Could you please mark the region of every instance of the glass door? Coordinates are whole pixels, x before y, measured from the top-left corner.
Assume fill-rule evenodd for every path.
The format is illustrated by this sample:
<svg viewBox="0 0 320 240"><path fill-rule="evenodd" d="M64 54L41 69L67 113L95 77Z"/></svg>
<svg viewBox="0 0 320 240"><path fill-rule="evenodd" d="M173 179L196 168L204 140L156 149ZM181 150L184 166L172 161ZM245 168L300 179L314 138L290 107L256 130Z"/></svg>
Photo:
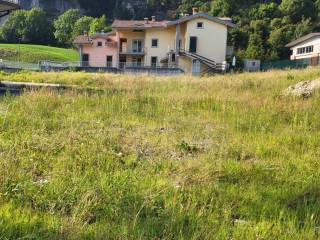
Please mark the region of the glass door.
<svg viewBox="0 0 320 240"><path fill-rule="evenodd" d="M139 53L143 52L143 44L142 40L133 40L133 52Z"/></svg>

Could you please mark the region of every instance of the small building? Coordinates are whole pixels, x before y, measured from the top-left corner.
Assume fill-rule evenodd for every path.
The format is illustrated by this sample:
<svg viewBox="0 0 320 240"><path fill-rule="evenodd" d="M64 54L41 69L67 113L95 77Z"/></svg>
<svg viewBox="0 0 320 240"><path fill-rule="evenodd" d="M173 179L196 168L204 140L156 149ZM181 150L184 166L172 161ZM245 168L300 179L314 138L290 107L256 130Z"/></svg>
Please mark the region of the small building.
<svg viewBox="0 0 320 240"><path fill-rule="evenodd" d="M157 21L154 16L150 19L146 18L142 20L115 20L112 25L113 32L97 34L90 36L85 34L76 38L74 42L79 48L81 62L91 67L114 67L119 69L138 68L152 68L181 69L183 72L196 75L210 71L225 70L227 50L227 43L228 29L236 27L230 19L214 17L207 14L197 12L195 7L192 15L187 15L179 19L172 21Z"/></svg>
<svg viewBox="0 0 320 240"><path fill-rule="evenodd" d="M319 63L320 47L320 33L311 33L309 34L304 36L293 41L286 45L286 47L290 48L291 52L290 60L291 59L292 60L307 59L305 60L310 59L311 66L312 65L318 65Z"/></svg>
<svg viewBox="0 0 320 240"><path fill-rule="evenodd" d="M261 65L261 61L256 59L244 59L243 64L244 62L244 70L247 71L251 72L256 71L260 71Z"/></svg>

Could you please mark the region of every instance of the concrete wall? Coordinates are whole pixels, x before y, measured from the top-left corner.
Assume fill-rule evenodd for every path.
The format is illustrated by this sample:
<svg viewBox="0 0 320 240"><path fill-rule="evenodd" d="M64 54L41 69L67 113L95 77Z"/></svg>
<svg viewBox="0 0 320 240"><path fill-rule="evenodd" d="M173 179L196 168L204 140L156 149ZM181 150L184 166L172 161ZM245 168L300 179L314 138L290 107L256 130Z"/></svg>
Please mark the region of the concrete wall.
<svg viewBox="0 0 320 240"><path fill-rule="evenodd" d="M213 22L204 18L198 18L187 22L186 34L185 36L186 42L185 47L186 45L186 50L189 50L189 45L190 37L193 36L197 37L197 51L196 53L207 58L212 60L218 63L224 62L226 57L227 41L227 33L228 31L227 26ZM203 22L205 28L201 29L197 28L197 22Z"/></svg>
<svg viewBox="0 0 320 240"><path fill-rule="evenodd" d="M319 56L320 50L320 37L317 37L310 39L299 44L291 48L292 51L291 60L299 59L310 58L315 56ZM298 54L298 48L307 47L309 46L313 46L313 52L310 53Z"/></svg>

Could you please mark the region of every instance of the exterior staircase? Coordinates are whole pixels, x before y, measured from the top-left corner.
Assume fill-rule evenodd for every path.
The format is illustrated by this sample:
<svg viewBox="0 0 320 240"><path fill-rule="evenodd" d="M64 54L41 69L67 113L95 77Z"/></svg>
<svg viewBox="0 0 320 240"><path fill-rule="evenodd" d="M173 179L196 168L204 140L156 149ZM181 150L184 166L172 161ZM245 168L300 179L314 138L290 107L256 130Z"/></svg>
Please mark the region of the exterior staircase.
<svg viewBox="0 0 320 240"><path fill-rule="evenodd" d="M198 60L202 63L206 65L211 69L216 69L217 66L216 65L215 61L214 61L202 56L195 53L193 53L183 50L179 50L180 55L188 57L194 59Z"/></svg>
<svg viewBox="0 0 320 240"><path fill-rule="evenodd" d="M179 50L179 54L182 56L184 56L188 57L192 59L195 59L206 65L208 68L200 73L200 75L210 74L214 74L218 72L222 72L226 71L228 66L225 65L227 64L221 63L217 63L214 61L198 54L190 52L183 50Z"/></svg>

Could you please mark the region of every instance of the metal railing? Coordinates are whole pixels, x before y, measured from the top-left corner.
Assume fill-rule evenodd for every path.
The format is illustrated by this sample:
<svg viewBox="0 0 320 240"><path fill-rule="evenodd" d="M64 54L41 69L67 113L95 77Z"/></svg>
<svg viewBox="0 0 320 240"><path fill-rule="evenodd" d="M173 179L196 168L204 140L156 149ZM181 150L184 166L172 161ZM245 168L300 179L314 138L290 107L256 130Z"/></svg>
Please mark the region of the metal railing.
<svg viewBox="0 0 320 240"><path fill-rule="evenodd" d="M0 69L17 69L34 70L40 70L40 65L36 63L17 62L14 61L0 60Z"/></svg>
<svg viewBox="0 0 320 240"><path fill-rule="evenodd" d="M120 62L118 66L122 69L125 68L156 68L154 69L161 68L178 68L177 64L173 63L160 63L152 64L148 65L143 62Z"/></svg>
<svg viewBox="0 0 320 240"><path fill-rule="evenodd" d="M143 48L124 48L120 49L120 54L136 55L144 55L146 53L146 49L142 47Z"/></svg>

